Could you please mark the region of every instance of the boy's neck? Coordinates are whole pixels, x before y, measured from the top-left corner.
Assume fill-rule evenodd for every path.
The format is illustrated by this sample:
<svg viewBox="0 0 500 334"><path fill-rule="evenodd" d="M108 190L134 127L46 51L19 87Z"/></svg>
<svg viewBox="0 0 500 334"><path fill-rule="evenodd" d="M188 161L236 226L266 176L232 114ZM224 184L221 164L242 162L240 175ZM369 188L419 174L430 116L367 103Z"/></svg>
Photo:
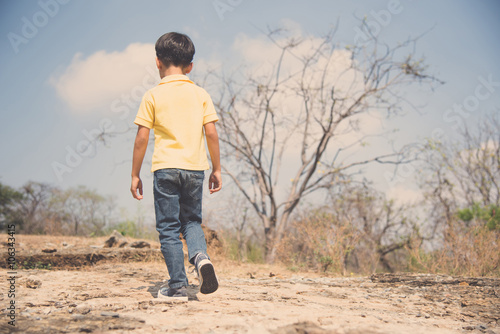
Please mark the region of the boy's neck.
<svg viewBox="0 0 500 334"><path fill-rule="evenodd" d="M167 67L169 68L164 69L160 69L159 74L160 72L160 78L162 79L167 76L172 75L185 75L187 74L184 68L180 67L172 66Z"/></svg>
<svg viewBox="0 0 500 334"><path fill-rule="evenodd" d="M156 64L159 71L160 78L162 79L167 76L172 75L185 75L191 72L191 71L193 67L193 63L191 63L187 66L177 66L171 65L167 67L157 58L156 59Z"/></svg>

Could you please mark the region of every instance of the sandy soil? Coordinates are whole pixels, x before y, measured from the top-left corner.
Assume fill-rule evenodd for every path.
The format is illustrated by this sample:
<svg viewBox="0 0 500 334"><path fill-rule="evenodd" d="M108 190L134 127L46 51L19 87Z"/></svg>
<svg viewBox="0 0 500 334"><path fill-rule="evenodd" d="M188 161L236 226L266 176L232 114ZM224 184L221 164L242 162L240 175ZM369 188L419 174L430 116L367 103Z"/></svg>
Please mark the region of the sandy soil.
<svg viewBox="0 0 500 334"><path fill-rule="evenodd" d="M292 272L281 266L238 264L212 256L220 282L219 291L209 295L200 294L197 289L197 277L190 267L189 302L160 301L156 297L158 289L166 284L167 273L164 264L156 260L141 262L100 262L92 266L62 269L17 269L15 277L16 327L9 325L6 308L12 299L8 297L9 283L5 278L9 276L8 269L1 269L0 300L2 307L2 319L0 333L244 333L471 333L500 333L500 287L497 280L492 280L489 286L474 286L466 284L437 284L421 286L404 283L387 283L375 282L368 277L327 277L308 272ZM18 237L23 240L19 253L28 250L35 254L38 248L55 247L62 250L61 237L45 239ZM90 243L103 243L101 239L86 241L66 238L64 242L87 248Z"/></svg>

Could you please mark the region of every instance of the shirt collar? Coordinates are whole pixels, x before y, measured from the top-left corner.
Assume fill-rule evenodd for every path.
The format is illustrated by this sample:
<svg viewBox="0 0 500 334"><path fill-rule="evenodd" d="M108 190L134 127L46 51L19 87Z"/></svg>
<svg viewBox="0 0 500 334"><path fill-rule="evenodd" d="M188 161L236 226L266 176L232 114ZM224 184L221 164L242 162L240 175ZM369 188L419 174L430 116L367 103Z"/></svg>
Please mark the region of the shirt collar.
<svg viewBox="0 0 500 334"><path fill-rule="evenodd" d="M168 83L176 81L183 81L191 83L193 83L186 75L178 74L173 74L175 75L170 75L166 76L160 81L159 85Z"/></svg>

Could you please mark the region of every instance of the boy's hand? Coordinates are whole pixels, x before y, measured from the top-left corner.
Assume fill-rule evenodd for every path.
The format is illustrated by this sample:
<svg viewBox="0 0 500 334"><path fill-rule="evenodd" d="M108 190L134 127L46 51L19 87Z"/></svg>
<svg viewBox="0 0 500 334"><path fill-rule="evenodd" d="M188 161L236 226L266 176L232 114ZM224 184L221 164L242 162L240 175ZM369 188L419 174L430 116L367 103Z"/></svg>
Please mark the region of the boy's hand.
<svg viewBox="0 0 500 334"><path fill-rule="evenodd" d="M212 171L209 178L209 188L210 194L217 192L221 189L222 185L221 171Z"/></svg>
<svg viewBox="0 0 500 334"><path fill-rule="evenodd" d="M149 136L150 129L139 124L134 146L132 166L132 183L130 189L134 198L140 201L143 197L143 187L142 182L140 178L140 173L141 167L148 144Z"/></svg>
<svg viewBox="0 0 500 334"><path fill-rule="evenodd" d="M138 200L141 200L143 197L143 190L142 179L141 181L140 177L132 177L131 191L134 198Z"/></svg>

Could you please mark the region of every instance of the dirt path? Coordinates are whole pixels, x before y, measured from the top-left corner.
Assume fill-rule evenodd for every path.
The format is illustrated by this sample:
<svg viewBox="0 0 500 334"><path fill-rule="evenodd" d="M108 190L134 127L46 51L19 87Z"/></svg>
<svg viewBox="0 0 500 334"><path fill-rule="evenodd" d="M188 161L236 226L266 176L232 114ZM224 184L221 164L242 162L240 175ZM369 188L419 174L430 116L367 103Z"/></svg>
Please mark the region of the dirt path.
<svg viewBox="0 0 500 334"><path fill-rule="evenodd" d="M295 274L279 268L262 265L239 265L223 264L219 266L220 288L216 293L209 295L198 294L195 284L189 288L190 302L163 302L154 298L159 287L164 284L165 268L160 262L145 263L103 264L81 270L18 270L16 280L16 327L8 326L4 308L0 332L37 333L264 333L455 333L468 332L499 333L499 287L440 284L420 287L396 283L374 283L370 278L345 278L323 277L313 274ZM8 305L6 280L2 279L0 286L0 304ZM190 273L190 283L197 283L195 275ZM8 271L1 269L2 277L6 277Z"/></svg>
<svg viewBox="0 0 500 334"><path fill-rule="evenodd" d="M156 299L157 290L166 283L167 272L159 251L159 244L152 242L149 248L101 248L107 238L92 238L20 235L16 237L16 262L24 268L46 268L42 269L16 269L13 281L4 261L1 266L0 295L0 333L142 333L269 333L282 334L305 333L479 333L500 334L500 279L469 279L430 275L377 275L370 277L323 277L316 273L291 271L279 266L239 264L213 256L220 283L219 291L210 295L203 295L197 292L197 279L192 271L189 275L189 302L167 302ZM9 325L9 306L15 301L15 327ZM217 235L209 240L212 254L217 254ZM2 243L1 257L7 259L7 243ZM7 235L1 235L0 240L7 240ZM128 239L129 244L136 240Z"/></svg>

